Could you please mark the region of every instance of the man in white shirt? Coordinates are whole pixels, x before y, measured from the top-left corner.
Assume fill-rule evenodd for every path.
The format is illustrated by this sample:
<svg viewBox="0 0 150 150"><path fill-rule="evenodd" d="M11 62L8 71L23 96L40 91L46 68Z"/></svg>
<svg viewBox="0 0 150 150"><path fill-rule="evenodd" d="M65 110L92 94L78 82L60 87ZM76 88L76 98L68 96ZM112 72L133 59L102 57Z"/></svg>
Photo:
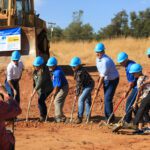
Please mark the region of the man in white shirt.
<svg viewBox="0 0 150 150"><path fill-rule="evenodd" d="M8 64L7 69L7 77L5 82L5 86L7 91L10 96L14 97L15 100L19 103L20 103L20 97L19 82L21 78L23 69L24 67L22 61L20 61L20 58L21 56L19 51L14 51L12 54L11 58L11 62Z"/></svg>
<svg viewBox="0 0 150 150"><path fill-rule="evenodd" d="M107 118L108 120L113 111L113 98L117 87L119 82L119 74L113 61L110 57L105 54L105 47L103 43L98 43L95 48L95 52L97 57L96 60L96 64L99 74L99 78L97 87L97 91L96 91L95 95L98 95L98 93L100 89L102 86L103 84L104 94L104 108L106 120ZM113 122L115 120L115 116L113 116L110 121L111 122Z"/></svg>

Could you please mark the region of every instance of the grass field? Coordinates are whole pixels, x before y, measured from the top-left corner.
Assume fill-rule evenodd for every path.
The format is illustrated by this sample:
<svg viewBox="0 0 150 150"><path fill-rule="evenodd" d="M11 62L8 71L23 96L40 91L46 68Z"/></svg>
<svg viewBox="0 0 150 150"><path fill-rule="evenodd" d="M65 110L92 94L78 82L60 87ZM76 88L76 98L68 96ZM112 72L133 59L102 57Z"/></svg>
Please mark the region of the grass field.
<svg viewBox="0 0 150 150"><path fill-rule="evenodd" d="M116 59L118 53L123 51L129 54L129 59L132 59L139 63L143 64L147 64L148 62L148 60L146 56L146 51L149 46L150 48L150 38L148 39L142 39L124 38L117 38L119 39L114 39L99 41L104 43L106 48L106 54L107 54L117 63ZM69 64L71 58L75 56L77 56L81 58L82 59L82 63L89 64L95 64L95 57L94 48L97 43L98 42L95 41L91 42L61 42L51 43L51 56L55 56L58 60L60 65L61 64L65 65Z"/></svg>

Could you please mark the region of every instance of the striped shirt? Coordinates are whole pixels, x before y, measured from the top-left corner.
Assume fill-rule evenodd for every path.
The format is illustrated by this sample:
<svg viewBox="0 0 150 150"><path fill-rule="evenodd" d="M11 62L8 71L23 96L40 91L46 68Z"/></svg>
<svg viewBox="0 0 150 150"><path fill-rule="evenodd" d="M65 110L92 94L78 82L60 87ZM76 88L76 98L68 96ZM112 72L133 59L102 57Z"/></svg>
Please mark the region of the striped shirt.
<svg viewBox="0 0 150 150"><path fill-rule="evenodd" d="M13 63L15 62L12 61L8 64L7 69L7 81L13 80L20 79L20 78L22 74L22 70L23 72L24 67L23 63L20 61L18 62L18 66Z"/></svg>
<svg viewBox="0 0 150 150"><path fill-rule="evenodd" d="M137 87L138 89L143 85L146 80L149 80L149 77L142 75L144 76L140 76L137 81ZM144 99L142 98L144 98L149 94L150 90L150 84L146 84L142 90L142 93L140 98Z"/></svg>
<svg viewBox="0 0 150 150"><path fill-rule="evenodd" d="M82 92L84 88L90 86L94 87L94 81L90 75L86 70L86 69L82 67L80 68L74 72L74 78L76 81L76 96L79 96Z"/></svg>

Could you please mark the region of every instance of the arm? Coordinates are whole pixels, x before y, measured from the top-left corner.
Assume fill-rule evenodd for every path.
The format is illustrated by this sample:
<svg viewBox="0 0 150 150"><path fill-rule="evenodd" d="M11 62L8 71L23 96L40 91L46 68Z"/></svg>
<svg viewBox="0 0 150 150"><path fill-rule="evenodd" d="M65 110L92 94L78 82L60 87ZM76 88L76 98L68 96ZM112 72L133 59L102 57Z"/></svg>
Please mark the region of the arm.
<svg viewBox="0 0 150 150"><path fill-rule="evenodd" d="M96 90L95 95L97 96L98 93L103 83L104 79L104 78L105 77L101 76L100 75L99 80Z"/></svg>
<svg viewBox="0 0 150 150"><path fill-rule="evenodd" d="M126 91L127 92L125 92L123 97L126 98L127 97L134 86L135 83L134 82L130 82Z"/></svg>
<svg viewBox="0 0 150 150"><path fill-rule="evenodd" d="M7 81L12 90L13 90L15 96L17 94L15 89L12 83L12 81L13 71L10 65L8 65L7 70Z"/></svg>
<svg viewBox="0 0 150 150"><path fill-rule="evenodd" d="M54 87L52 95L53 97L53 99L54 101L55 97L57 94L60 88L57 86L55 87Z"/></svg>
<svg viewBox="0 0 150 150"><path fill-rule="evenodd" d="M54 73L56 74L53 75L53 86L54 88L52 93L53 99L54 101L55 97L59 91L62 85L61 77L61 73L62 72L58 71Z"/></svg>
<svg viewBox="0 0 150 150"><path fill-rule="evenodd" d="M36 84L34 80L33 81L33 87L34 87L33 91L31 95L31 100L33 98L35 94L41 87L43 80L42 72L41 71L41 75L38 76L38 81L37 79Z"/></svg>
<svg viewBox="0 0 150 150"><path fill-rule="evenodd" d="M78 72L77 72L75 76L77 77L75 77L76 81L76 97L79 97L80 93L81 95L82 86L83 88L83 83L85 79L84 72L82 71Z"/></svg>
<svg viewBox="0 0 150 150"><path fill-rule="evenodd" d="M133 105L133 108L137 108L136 107L140 98L142 92L142 88L139 88L137 96L135 101Z"/></svg>
<svg viewBox="0 0 150 150"><path fill-rule="evenodd" d="M22 70L19 80L21 80L23 71L24 71L24 66L22 62L20 62L22 66Z"/></svg>

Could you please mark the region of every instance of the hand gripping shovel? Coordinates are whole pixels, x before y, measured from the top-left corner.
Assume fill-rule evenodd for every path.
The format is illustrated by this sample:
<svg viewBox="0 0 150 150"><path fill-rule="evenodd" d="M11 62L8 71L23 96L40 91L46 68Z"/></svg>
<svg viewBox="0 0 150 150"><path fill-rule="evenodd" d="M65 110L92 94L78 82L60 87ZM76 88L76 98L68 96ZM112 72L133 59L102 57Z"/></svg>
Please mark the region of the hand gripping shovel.
<svg viewBox="0 0 150 150"><path fill-rule="evenodd" d="M48 110L45 120L45 122L47 122L48 116L50 112L53 101L53 98L51 98L51 99Z"/></svg>
<svg viewBox="0 0 150 150"><path fill-rule="evenodd" d="M70 123L72 123L73 119L73 115L75 107L75 104L77 100L77 97L75 97L72 104L72 108L70 118Z"/></svg>

